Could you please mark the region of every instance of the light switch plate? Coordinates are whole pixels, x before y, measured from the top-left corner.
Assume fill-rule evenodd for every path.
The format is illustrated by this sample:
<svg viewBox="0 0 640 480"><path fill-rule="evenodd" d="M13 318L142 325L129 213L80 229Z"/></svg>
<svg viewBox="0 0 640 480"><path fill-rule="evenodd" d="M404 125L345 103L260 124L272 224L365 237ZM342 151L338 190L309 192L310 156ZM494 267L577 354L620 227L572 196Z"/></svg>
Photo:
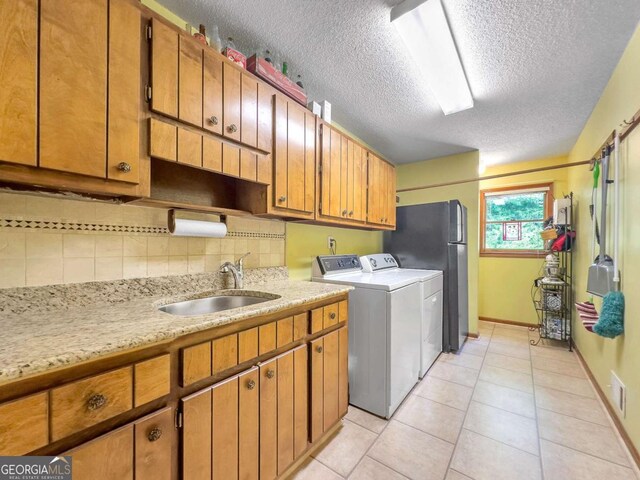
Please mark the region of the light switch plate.
<svg viewBox="0 0 640 480"><path fill-rule="evenodd" d="M626 387L615 373L611 370L610 381L611 397L614 405L624 419L626 415Z"/></svg>

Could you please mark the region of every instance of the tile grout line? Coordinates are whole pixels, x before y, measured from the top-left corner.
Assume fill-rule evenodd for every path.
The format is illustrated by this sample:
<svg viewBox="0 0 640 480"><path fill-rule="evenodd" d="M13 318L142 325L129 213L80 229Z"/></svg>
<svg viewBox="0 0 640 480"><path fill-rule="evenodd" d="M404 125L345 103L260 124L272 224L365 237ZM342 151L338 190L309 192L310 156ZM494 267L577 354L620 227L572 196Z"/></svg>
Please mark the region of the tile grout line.
<svg viewBox="0 0 640 480"><path fill-rule="evenodd" d="M543 458L542 443L542 439L540 431L539 418L537 408L536 393L534 375L533 361L531 359L531 373L533 396L533 401L536 430L537 435L538 439L539 457L540 473L542 480L544 480L545 476ZM529 347L530 359L532 346L533 347L529 340Z"/></svg>
<svg viewBox="0 0 640 480"><path fill-rule="evenodd" d="M624 465L610 459L606 459L602 457L591 454L566 445L561 443L544 438L545 441L553 444L567 449L580 454L585 455L598 460L606 462L619 467L626 468L632 471L634 471L631 465Z"/></svg>
<svg viewBox="0 0 640 480"><path fill-rule="evenodd" d="M457 449L459 445L459 441L463 430L465 430L464 426L468 415L470 405L473 400L473 398L478 381L479 381L480 373L486 359L486 355L491 344L491 339L493 335L493 329L488 341L487 348L485 355L482 360L482 364L474 383L473 388L469 402L462 421L461 426L455 441L453 450L448 463L445 475L446 478L448 471L452 469L451 465L456 454ZM473 477L469 477L466 473L459 472L466 476L473 479Z"/></svg>

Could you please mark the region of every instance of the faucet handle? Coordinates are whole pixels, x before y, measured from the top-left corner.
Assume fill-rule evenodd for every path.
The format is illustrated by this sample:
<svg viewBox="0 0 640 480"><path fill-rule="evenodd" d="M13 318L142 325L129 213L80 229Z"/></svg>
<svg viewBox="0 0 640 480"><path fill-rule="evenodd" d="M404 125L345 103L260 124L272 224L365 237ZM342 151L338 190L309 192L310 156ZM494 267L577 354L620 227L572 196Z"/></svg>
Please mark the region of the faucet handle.
<svg viewBox="0 0 640 480"><path fill-rule="evenodd" d="M248 252L244 254L236 261L236 265L242 266L243 264L243 260L252 253L250 252Z"/></svg>

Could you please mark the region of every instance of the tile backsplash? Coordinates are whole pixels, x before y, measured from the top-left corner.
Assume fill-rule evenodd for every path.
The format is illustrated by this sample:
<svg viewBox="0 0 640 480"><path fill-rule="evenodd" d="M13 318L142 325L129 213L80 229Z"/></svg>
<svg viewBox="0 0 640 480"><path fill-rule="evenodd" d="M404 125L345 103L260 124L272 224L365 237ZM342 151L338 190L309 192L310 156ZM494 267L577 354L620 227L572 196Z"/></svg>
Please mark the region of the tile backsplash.
<svg viewBox="0 0 640 480"><path fill-rule="evenodd" d="M224 261L230 261L247 252L252 253L245 261L246 268L281 266L285 264L285 223L280 221L259 219L254 217L227 217L228 234L225 238L175 237L169 234L167 228L167 209L113 204L108 203L11 193L0 193L0 288L57 284L208 272L214 272ZM216 221L220 218L214 215L185 213L189 218Z"/></svg>

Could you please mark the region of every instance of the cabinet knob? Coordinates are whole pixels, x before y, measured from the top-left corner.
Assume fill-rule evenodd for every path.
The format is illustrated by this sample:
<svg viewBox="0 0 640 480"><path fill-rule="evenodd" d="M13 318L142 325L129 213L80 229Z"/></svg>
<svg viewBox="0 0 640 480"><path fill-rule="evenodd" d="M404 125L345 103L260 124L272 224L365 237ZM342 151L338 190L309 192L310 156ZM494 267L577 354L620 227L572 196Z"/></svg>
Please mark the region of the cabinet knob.
<svg viewBox="0 0 640 480"><path fill-rule="evenodd" d="M274 377L275 375L275 371L270 369L266 371L266 377L270 379Z"/></svg>
<svg viewBox="0 0 640 480"><path fill-rule="evenodd" d="M125 162L121 162L117 165L117 169L122 172L125 173L129 173L131 170L132 169L130 164Z"/></svg>
<svg viewBox="0 0 640 480"><path fill-rule="evenodd" d="M90 411L95 411L103 407L107 402L107 397L102 394L93 394L87 401L87 409Z"/></svg>
<svg viewBox="0 0 640 480"><path fill-rule="evenodd" d="M252 390L255 388L256 384L257 383L253 380L249 380L247 383L247 389Z"/></svg>
<svg viewBox="0 0 640 480"><path fill-rule="evenodd" d="M343 210L342 212L342 216L346 216L348 212L347 210Z"/></svg>
<svg viewBox="0 0 640 480"><path fill-rule="evenodd" d="M235 133L237 130L237 126L234 124L232 124L228 126L227 130L231 133Z"/></svg>
<svg viewBox="0 0 640 480"><path fill-rule="evenodd" d="M212 125L218 125L218 117L214 115L210 117L209 120Z"/></svg>
<svg viewBox="0 0 640 480"><path fill-rule="evenodd" d="M355 211L351 210L348 215L351 217L353 216L354 212Z"/></svg>
<svg viewBox="0 0 640 480"><path fill-rule="evenodd" d="M336 314L335 312L331 312L329 316L331 320L334 320L336 318Z"/></svg>
<svg viewBox="0 0 640 480"><path fill-rule="evenodd" d="M278 199L279 202L284 202L286 200L286 196L280 196Z"/></svg>
<svg viewBox="0 0 640 480"><path fill-rule="evenodd" d="M323 351L323 347L320 345L319 344L316 348L316 350L318 353L322 353Z"/></svg>
<svg viewBox="0 0 640 480"><path fill-rule="evenodd" d="M162 435L162 431L163 430L158 427L154 427L154 428L150 430L147 437L150 442L154 442L160 439Z"/></svg>

